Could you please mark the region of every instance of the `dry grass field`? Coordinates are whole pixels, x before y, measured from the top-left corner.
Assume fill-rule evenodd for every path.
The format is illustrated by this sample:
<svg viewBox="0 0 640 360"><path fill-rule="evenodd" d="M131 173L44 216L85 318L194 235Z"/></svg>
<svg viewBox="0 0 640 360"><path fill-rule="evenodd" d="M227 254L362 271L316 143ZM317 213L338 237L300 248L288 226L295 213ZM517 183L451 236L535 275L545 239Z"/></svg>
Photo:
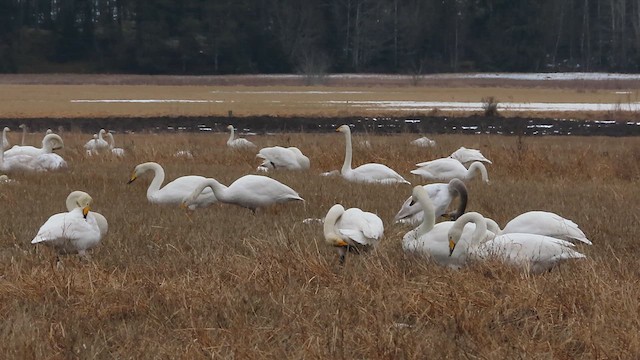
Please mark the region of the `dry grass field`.
<svg viewBox="0 0 640 360"><path fill-rule="evenodd" d="M568 137L520 138L515 137L443 135L436 138L439 147L429 150L409 146L415 134L387 136L367 135L372 149L354 148L355 164L374 161L388 164L417 185L421 180L409 174L414 163L447 155L460 146L478 148L495 163L489 166L490 185L471 181L468 211L478 211L503 223L526 210L541 209L556 212L577 222L595 245L578 247L589 258L569 263L552 272L533 277L496 264L478 264L457 272L441 268L421 258L403 254L400 238L411 228L392 223L393 216L412 189L407 185L390 186L347 183L340 178L320 177L318 173L340 168L345 151L342 134L285 134L250 137L259 146L298 146L313 162L309 172L276 172L270 175L297 190L306 201L278 206L253 215L249 210L220 203L194 212L148 203L145 195L149 174L129 185L125 184L135 164L155 160L164 166L169 180L189 173L213 177L226 184L256 169L255 153L232 151L225 147L226 134L117 135L116 142L129 152L126 158L84 157L82 146L90 134L64 133L66 148L60 152L69 163L68 171L43 174L13 174L18 183L0 186L0 353L7 358L35 359L90 358L230 358L461 359L547 359L640 358L640 260L639 225L640 138ZM64 211L64 200L72 189L88 191L94 198L94 210L108 217L109 233L87 262L71 255L63 258L64 269L56 270L54 254L47 248L29 244L39 227L52 214ZM347 258L345 266L340 268L335 250L324 246L320 224L303 224L304 218L321 218L335 202L380 214L385 224L385 237L376 252ZM171 154L180 149L192 149L195 160L177 160ZM41 135L31 134L28 143L38 143Z"/></svg>
<svg viewBox="0 0 640 360"><path fill-rule="evenodd" d="M429 79L412 85L411 76L381 77L330 78L322 85L306 86L302 76L261 77L257 76L213 76L209 77L116 75L0 75L0 118L79 118L177 116L227 116L230 110L235 116L320 116L325 117L422 115L461 116L471 113L435 108L422 109L372 106L368 108L357 103L381 104L387 102L481 102L483 98L494 97L498 102L533 103L598 103L609 104L609 110L560 112L546 111L516 112L502 111L502 116L547 117L595 119L635 120L638 113L623 110L640 99L638 80L568 81L525 81L486 79ZM77 100L151 100L155 102L74 102Z"/></svg>

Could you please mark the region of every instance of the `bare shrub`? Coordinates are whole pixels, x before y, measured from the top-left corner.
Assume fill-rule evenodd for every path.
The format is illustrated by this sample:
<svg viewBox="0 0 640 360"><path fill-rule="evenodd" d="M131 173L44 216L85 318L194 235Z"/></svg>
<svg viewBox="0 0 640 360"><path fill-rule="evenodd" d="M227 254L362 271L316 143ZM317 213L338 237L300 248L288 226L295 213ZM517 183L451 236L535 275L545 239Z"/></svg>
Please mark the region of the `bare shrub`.
<svg viewBox="0 0 640 360"><path fill-rule="evenodd" d="M484 111L484 115L487 116L492 117L499 116L498 109L498 101L495 97L491 96L487 97L484 97L481 99L483 111Z"/></svg>

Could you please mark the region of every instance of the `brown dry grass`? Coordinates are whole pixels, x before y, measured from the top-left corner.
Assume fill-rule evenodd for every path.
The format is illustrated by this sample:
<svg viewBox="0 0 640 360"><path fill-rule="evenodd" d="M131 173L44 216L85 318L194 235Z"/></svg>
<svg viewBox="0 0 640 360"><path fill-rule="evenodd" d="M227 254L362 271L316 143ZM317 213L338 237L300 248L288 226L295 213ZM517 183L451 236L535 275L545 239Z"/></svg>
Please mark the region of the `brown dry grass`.
<svg viewBox="0 0 640 360"><path fill-rule="evenodd" d="M258 162L252 153L229 151L224 144L227 134L120 135L115 140L130 152L124 160L82 156L81 147L88 134L64 134L67 147L62 153L71 165L69 171L49 174L15 174L18 184L0 187L0 318L0 352L10 358L493 358L639 358L640 354L640 312L638 223L640 139L634 138L527 138L449 135L436 137L439 146L431 151L407 145L416 135L368 136L373 149L355 149L355 163L384 162L407 176L413 163L446 155L462 145L481 149L495 163L488 168L492 185L471 182L469 210L479 211L503 223L523 211L545 208L577 221L595 245L580 248L589 259L566 264L557 271L532 277L495 265L477 266L459 271L446 270L421 259L403 254L400 244L407 227L390 223L393 216L410 191L410 186L358 185L316 174L339 167L344 153L342 134L289 134L251 138L259 145L297 145L312 159L312 169L307 173L282 172L271 175L300 192L307 202L274 207L255 216L248 210L221 204L188 214L179 208L150 205L145 196L148 175L127 186L128 174L137 163L154 160L164 165L169 180L188 173L214 177L225 183L253 171ZM64 269L56 272L49 249L28 244L38 228L51 214L63 211L66 195L79 188L94 196L94 209L109 218L110 232L87 263L72 256L64 258ZM385 238L375 253L348 257L345 268L338 266L335 251L323 245L320 225L303 225L302 219L321 216L336 202L378 213L386 224ZM175 160L170 154L185 147L194 152L194 161ZM32 134L28 140L34 144L40 136Z"/></svg>
<svg viewBox="0 0 640 360"><path fill-rule="evenodd" d="M453 101L478 102L487 97L494 97L499 102L563 102L619 104L620 111L584 112L546 112L518 113L500 112L503 116L545 117L632 120L638 116L635 112L622 111L626 105L639 100L637 81L603 81L599 82L561 81L554 82L469 79L433 79L416 86L409 86L410 77L370 77L335 79L322 86L304 86L303 77L215 76L195 77L173 76L107 75L1 75L0 80L0 118L41 118L185 116L226 116L230 110L236 116L253 116L258 115L343 117L354 116L417 115L414 110L367 110L353 105L353 101ZM71 103L78 99L172 99L213 101L202 103ZM448 113L434 108L430 113L445 116L461 116L470 114L457 112ZM618 90L629 90L630 94L616 94ZM325 101L335 101L329 105Z"/></svg>

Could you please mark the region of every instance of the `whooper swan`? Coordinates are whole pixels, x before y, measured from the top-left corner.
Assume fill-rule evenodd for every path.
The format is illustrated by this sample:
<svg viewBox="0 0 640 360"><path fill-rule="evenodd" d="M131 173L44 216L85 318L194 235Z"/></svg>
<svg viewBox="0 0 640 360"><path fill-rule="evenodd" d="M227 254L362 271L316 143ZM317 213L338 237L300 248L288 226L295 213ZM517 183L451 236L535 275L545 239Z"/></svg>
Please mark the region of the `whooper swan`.
<svg viewBox="0 0 640 360"><path fill-rule="evenodd" d="M125 152L123 148L121 148L115 147L115 143L113 134L111 132L107 132L107 137L109 145L109 148L111 152L114 156L120 157L124 157L125 156Z"/></svg>
<svg viewBox="0 0 640 360"><path fill-rule="evenodd" d="M476 149L468 149L464 147L460 147L460 148L452 153L449 157L455 159L464 164L471 162L478 161L487 163L492 164L492 162L483 155L482 155L480 151Z"/></svg>
<svg viewBox="0 0 640 360"><path fill-rule="evenodd" d="M256 157L263 159L263 163L259 166L259 170L267 171L271 169L302 170L308 170L310 166L309 158L302 153L297 147L290 147L286 148L278 146L261 148Z"/></svg>
<svg viewBox="0 0 640 360"><path fill-rule="evenodd" d="M98 134L97 140L95 137L85 143L84 147L87 151L94 154L101 153L109 149L109 144L103 137L106 133L106 129L101 129Z"/></svg>
<svg viewBox="0 0 640 360"><path fill-rule="evenodd" d="M487 171L483 163L479 162L472 163L468 170L465 166L457 160L450 158L441 158L430 161L417 164L418 168L410 172L413 174L418 175L427 180L446 181L456 178L466 181L470 181L475 176L476 172L480 172L483 182L489 183Z"/></svg>
<svg viewBox="0 0 640 360"><path fill-rule="evenodd" d="M487 231L486 219L479 213L472 212L463 215L457 220L449 231L448 237L451 251L455 250L459 241L462 229L469 222L475 223L476 228L469 243L464 245L471 258L483 260L490 259L496 259L508 265L515 266L532 273L539 273L550 270L562 262L569 259L585 258L586 256L574 250L574 245L567 241L538 234L516 233L505 234L488 238L478 229Z"/></svg>
<svg viewBox="0 0 640 360"><path fill-rule="evenodd" d="M41 154L49 154L56 150L60 149L64 147L64 143L62 139L59 135L55 134L49 134L43 137L41 148L37 148L33 146L14 146L10 149L4 152L5 159L7 158L19 155L28 155L33 157L37 156Z"/></svg>
<svg viewBox="0 0 640 360"><path fill-rule="evenodd" d="M204 189L210 188L220 202L232 204L250 209L254 212L259 208L266 207L278 203L282 203L292 201L304 201L294 190L278 181L265 176L255 175L246 175L234 181L234 182L227 187L211 177L200 181L192 192L184 201L184 205L191 206Z"/></svg>
<svg viewBox="0 0 640 360"><path fill-rule="evenodd" d="M255 147L257 146L247 139L241 138L234 139L235 135L235 130L233 126L228 124L227 129L230 130L230 134L229 138L227 142L227 146L234 149L248 149L257 148Z"/></svg>
<svg viewBox="0 0 640 360"><path fill-rule="evenodd" d="M4 151L10 148L10 143L7 138L6 133L11 131L10 128L6 127L5 126L2 132L2 139L3 144L0 148L0 151Z"/></svg>
<svg viewBox="0 0 640 360"><path fill-rule="evenodd" d="M154 175L153 179L147 190L147 198L149 202L156 204L167 204L180 205L186 197L190 195L202 181L207 179L202 176L191 175L180 177L170 182L161 188L165 178L165 173L162 167L158 164L154 162L148 162L137 165L134 170L128 183L132 183L141 175L148 171L153 171ZM197 197L189 206L190 209L209 206L217 201L216 197L211 190L207 189L197 196Z"/></svg>
<svg viewBox="0 0 640 360"><path fill-rule="evenodd" d="M557 214L545 211L530 211L519 215L514 218L505 225L504 229L501 230L495 221L487 218L487 222L489 229L498 235L502 234L517 233L525 233L543 235L568 241L579 241L591 245L592 243L586 236L576 223Z"/></svg>
<svg viewBox="0 0 640 360"><path fill-rule="evenodd" d="M357 208L350 208L346 210L339 203L331 207L325 217L323 228L324 239L327 244L334 247L338 250L340 264L344 264L345 258L347 251L353 251L357 252L370 250L377 245L383 236L384 228L382 220L376 215L372 213L363 211Z"/></svg>
<svg viewBox="0 0 640 360"><path fill-rule="evenodd" d="M412 145L420 147L435 147L437 143L433 140L432 140L427 137L421 137L410 142Z"/></svg>
<svg viewBox="0 0 640 360"><path fill-rule="evenodd" d="M468 199L468 195L467 188L461 180L457 179L453 179L448 183L434 183L423 186L435 208L434 213L436 218L445 214L448 207L455 198L459 196L459 205L456 211L447 214L449 219L456 220L459 216L465 212ZM415 225L422 222L423 218L423 213L421 203L413 200L413 196L410 196L403 204L401 208L394 218L395 222L404 223Z"/></svg>
<svg viewBox="0 0 640 360"><path fill-rule="evenodd" d="M342 176L348 181L361 182L391 184L398 183L411 184L395 171L384 165L376 163L370 163L362 165L352 170L352 148L351 131L348 125L343 125L336 129L337 132L342 132L345 137L346 149L344 162L341 171Z"/></svg>
<svg viewBox="0 0 640 360"><path fill-rule="evenodd" d="M69 212L78 207L78 204L81 203L83 198L90 197L86 192L80 191L72 191L68 196L65 202L66 207ZM108 230L108 223L106 219L102 214L92 211L87 214L87 218L93 218L97 224L99 228L101 236L101 240L107 234Z"/></svg>

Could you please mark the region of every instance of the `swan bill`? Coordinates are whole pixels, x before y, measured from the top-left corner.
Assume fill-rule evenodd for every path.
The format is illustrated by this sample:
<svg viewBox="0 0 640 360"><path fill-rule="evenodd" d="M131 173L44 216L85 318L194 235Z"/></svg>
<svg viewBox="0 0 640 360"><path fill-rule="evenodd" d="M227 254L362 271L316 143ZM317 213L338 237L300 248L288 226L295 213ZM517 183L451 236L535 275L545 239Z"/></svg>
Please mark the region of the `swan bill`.
<svg viewBox="0 0 640 360"><path fill-rule="evenodd" d="M85 206L82 210L83 215L85 219L86 219L89 212L90 212L90 208L89 206Z"/></svg>
<svg viewBox="0 0 640 360"><path fill-rule="evenodd" d="M127 183L128 184L130 184L136 180L137 178L136 174L135 173L133 174L132 175L130 179Z"/></svg>
<svg viewBox="0 0 640 360"><path fill-rule="evenodd" d="M450 237L449 240L449 255L450 257L455 249L456 245L456 244Z"/></svg>

